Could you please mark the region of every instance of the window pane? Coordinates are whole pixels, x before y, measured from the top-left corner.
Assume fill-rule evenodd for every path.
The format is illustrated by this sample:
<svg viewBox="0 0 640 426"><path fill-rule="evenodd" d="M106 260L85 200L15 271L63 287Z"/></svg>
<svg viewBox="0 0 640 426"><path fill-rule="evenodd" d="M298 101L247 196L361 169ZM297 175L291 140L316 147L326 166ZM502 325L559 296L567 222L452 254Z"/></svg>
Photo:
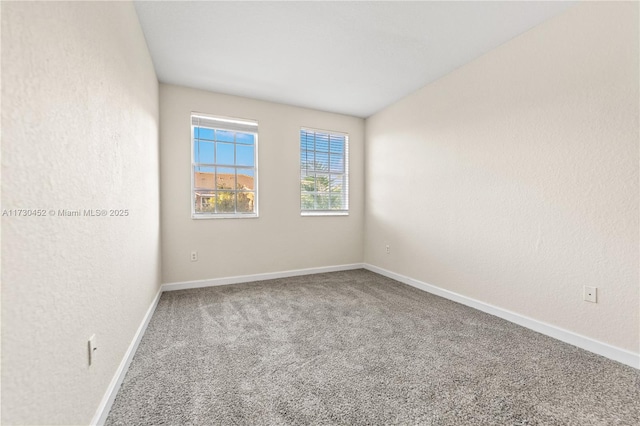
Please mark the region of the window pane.
<svg viewBox="0 0 640 426"><path fill-rule="evenodd" d="M216 163L223 165L234 165L234 144L226 143L216 143Z"/></svg>
<svg viewBox="0 0 640 426"><path fill-rule="evenodd" d="M343 175L335 176L337 175L332 175L329 177L331 189L331 192L336 192L343 193L342 189L344 188L344 177Z"/></svg>
<svg viewBox="0 0 640 426"><path fill-rule="evenodd" d="M199 163L203 163L214 164L214 142L196 141L194 143L194 162Z"/></svg>
<svg viewBox="0 0 640 426"><path fill-rule="evenodd" d="M301 131L301 149L310 151L314 150L314 134L305 131Z"/></svg>
<svg viewBox="0 0 640 426"><path fill-rule="evenodd" d="M216 184L216 189L222 189L236 190L235 175L235 168L231 168L217 167Z"/></svg>
<svg viewBox="0 0 640 426"><path fill-rule="evenodd" d="M301 168L307 170L313 170L314 168L314 163L315 159L314 152L312 151L306 151L306 150L301 152Z"/></svg>
<svg viewBox="0 0 640 426"><path fill-rule="evenodd" d="M320 133L316 133L315 136L315 151L318 152L328 152L329 150L329 136L328 134Z"/></svg>
<svg viewBox="0 0 640 426"><path fill-rule="evenodd" d="M331 183L328 175L317 175L316 178L316 191L321 192L329 192Z"/></svg>
<svg viewBox="0 0 640 426"><path fill-rule="evenodd" d="M203 139L211 141L214 140L214 131L213 129L200 127L199 130L198 135L199 139Z"/></svg>
<svg viewBox="0 0 640 426"><path fill-rule="evenodd" d="M203 167L195 166L194 169L194 188L215 189L214 180L214 167Z"/></svg>
<svg viewBox="0 0 640 426"><path fill-rule="evenodd" d="M254 135L252 134L242 133L238 132L237 134L236 132L236 141L237 143L254 145Z"/></svg>
<svg viewBox="0 0 640 426"><path fill-rule="evenodd" d="M238 169L237 176L237 188L241 190L255 190L255 179L253 170Z"/></svg>
<svg viewBox="0 0 640 426"><path fill-rule="evenodd" d="M343 153L344 145L344 137L340 136L332 135L330 137L330 151L333 153Z"/></svg>
<svg viewBox="0 0 640 426"><path fill-rule="evenodd" d="M253 145L236 145L236 165L247 166L254 166L254 149Z"/></svg>
<svg viewBox="0 0 640 426"><path fill-rule="evenodd" d="M315 202L316 207L315 208L319 210L328 210L329 208L329 194L323 193L318 193L316 197L316 204Z"/></svg>
<svg viewBox="0 0 640 426"><path fill-rule="evenodd" d="M208 191L195 191L194 196L194 210L198 213L211 213L215 211L215 196L214 192Z"/></svg>
<svg viewBox="0 0 640 426"><path fill-rule="evenodd" d="M320 171L325 171L325 172L329 170L329 155L328 153L324 153L316 152L315 155L315 159L314 166L315 170Z"/></svg>
<svg viewBox="0 0 640 426"><path fill-rule="evenodd" d="M307 193L303 192L302 194L301 192L301 208L304 210L313 210L315 207L314 195L311 193Z"/></svg>
<svg viewBox="0 0 640 426"><path fill-rule="evenodd" d="M332 154L330 158L330 165L329 170L332 172L336 172L340 173L344 171L344 159L343 155L339 154Z"/></svg>
<svg viewBox="0 0 640 426"><path fill-rule="evenodd" d="M343 201L342 203L343 198L342 195L332 193L330 196L330 209L333 210L339 210L343 208Z"/></svg>
<svg viewBox="0 0 640 426"><path fill-rule="evenodd" d="M308 151L304 150L301 149L300 154L300 166L301 170L306 170L307 166L307 159Z"/></svg>
<svg viewBox="0 0 640 426"><path fill-rule="evenodd" d="M218 191L217 194L216 205L216 209L218 213L235 213L235 193L231 191Z"/></svg>
<svg viewBox="0 0 640 426"><path fill-rule="evenodd" d="M315 176L313 175L306 175L301 177L301 191L310 192L316 191L315 190Z"/></svg>
<svg viewBox="0 0 640 426"><path fill-rule="evenodd" d="M216 141L234 142L234 132L232 131L223 130L217 129L216 132Z"/></svg>
<svg viewBox="0 0 640 426"><path fill-rule="evenodd" d="M250 213L254 211L254 204L255 194L252 192L243 192L237 192L237 211L244 213Z"/></svg>

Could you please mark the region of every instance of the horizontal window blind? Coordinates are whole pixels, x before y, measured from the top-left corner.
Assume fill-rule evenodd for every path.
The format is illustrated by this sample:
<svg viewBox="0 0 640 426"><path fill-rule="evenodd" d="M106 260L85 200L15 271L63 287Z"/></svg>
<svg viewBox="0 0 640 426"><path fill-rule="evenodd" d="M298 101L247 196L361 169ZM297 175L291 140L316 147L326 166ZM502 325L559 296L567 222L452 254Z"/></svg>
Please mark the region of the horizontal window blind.
<svg viewBox="0 0 640 426"><path fill-rule="evenodd" d="M348 171L348 135L341 133L307 129L300 129L300 178L301 214L346 214L349 208L348 201L349 182Z"/></svg>

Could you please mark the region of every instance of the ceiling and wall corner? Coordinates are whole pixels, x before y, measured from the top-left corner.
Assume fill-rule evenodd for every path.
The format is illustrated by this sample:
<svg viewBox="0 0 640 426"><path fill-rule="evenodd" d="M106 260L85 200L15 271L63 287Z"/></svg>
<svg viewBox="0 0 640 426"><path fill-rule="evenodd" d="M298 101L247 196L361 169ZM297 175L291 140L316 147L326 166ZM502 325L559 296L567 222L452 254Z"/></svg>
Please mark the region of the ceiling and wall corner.
<svg viewBox="0 0 640 426"><path fill-rule="evenodd" d="M383 108L572 6L576 2L403 2L158 2L136 1L135 5L160 82L366 118Z"/></svg>

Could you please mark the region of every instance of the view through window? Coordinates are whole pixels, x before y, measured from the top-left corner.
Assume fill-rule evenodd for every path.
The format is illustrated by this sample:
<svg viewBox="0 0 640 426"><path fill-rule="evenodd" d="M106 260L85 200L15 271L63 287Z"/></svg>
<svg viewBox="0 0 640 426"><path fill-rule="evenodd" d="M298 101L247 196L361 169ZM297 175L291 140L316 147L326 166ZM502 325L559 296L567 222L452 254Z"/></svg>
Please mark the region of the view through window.
<svg viewBox="0 0 640 426"><path fill-rule="evenodd" d="M192 216L196 218L219 217L257 217L257 151L258 127L256 122L250 121L205 116L192 114Z"/></svg>
<svg viewBox="0 0 640 426"><path fill-rule="evenodd" d="M300 181L301 213L305 215L341 215L348 214L348 135L341 133L308 129L300 129L300 164L301 168Z"/></svg>

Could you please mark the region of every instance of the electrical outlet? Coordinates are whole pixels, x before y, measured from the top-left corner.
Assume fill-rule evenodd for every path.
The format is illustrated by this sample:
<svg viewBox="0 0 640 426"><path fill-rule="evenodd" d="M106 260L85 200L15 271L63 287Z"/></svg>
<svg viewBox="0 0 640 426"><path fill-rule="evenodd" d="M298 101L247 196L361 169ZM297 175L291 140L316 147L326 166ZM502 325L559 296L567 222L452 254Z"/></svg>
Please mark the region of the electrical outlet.
<svg viewBox="0 0 640 426"><path fill-rule="evenodd" d="M386 254L390 254L390 245L388 244L385 246Z"/></svg>
<svg viewBox="0 0 640 426"><path fill-rule="evenodd" d="M96 359L97 345L96 338L95 334L89 338L88 343L88 362L89 366L93 365L95 363Z"/></svg>
<svg viewBox="0 0 640 426"><path fill-rule="evenodd" d="M583 297L584 301L595 303L597 303L597 288L595 287L584 286L583 291Z"/></svg>
<svg viewBox="0 0 640 426"><path fill-rule="evenodd" d="M198 261L198 253L197 251L193 251L191 252L191 256L190 258L191 262L195 262Z"/></svg>

